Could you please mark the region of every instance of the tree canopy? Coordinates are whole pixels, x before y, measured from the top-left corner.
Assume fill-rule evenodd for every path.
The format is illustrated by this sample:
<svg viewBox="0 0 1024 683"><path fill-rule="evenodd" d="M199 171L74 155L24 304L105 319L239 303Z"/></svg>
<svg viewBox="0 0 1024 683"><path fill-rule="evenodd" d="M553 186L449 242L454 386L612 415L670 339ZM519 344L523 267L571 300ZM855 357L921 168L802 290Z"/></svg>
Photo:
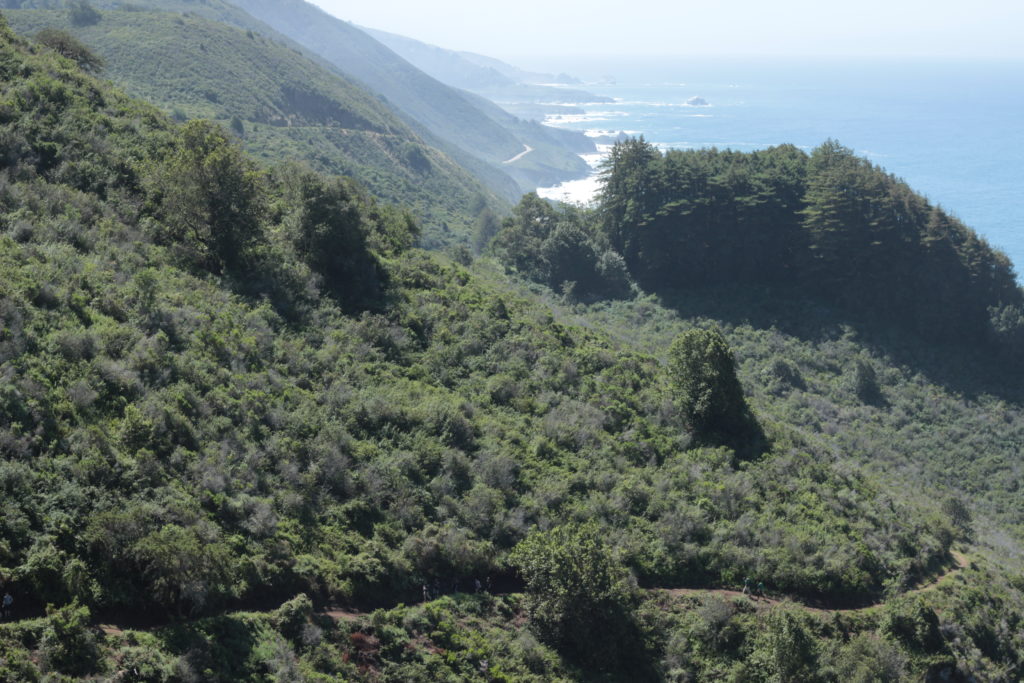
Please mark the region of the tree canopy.
<svg viewBox="0 0 1024 683"><path fill-rule="evenodd" d="M38 32L35 37L37 41L53 50L62 56L75 61L84 70L90 72L97 72L102 70L105 65L104 60L83 43L66 31L53 28L46 28Z"/></svg>
<svg viewBox="0 0 1024 683"><path fill-rule="evenodd" d="M673 343L668 353L670 378L678 402L689 427L700 444L725 445L745 454L758 453L764 446L764 436L747 404L735 370L733 354L720 331L713 329L694 329L680 334Z"/></svg>

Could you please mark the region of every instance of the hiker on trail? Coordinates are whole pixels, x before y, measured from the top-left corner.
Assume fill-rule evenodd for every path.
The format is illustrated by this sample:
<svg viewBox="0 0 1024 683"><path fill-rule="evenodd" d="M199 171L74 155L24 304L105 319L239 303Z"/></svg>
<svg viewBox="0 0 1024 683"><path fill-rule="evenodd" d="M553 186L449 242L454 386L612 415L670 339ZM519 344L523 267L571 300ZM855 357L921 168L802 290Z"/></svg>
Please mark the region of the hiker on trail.
<svg viewBox="0 0 1024 683"><path fill-rule="evenodd" d="M747 595L752 595L753 580L749 576L744 579L744 584L742 594Z"/></svg>
<svg viewBox="0 0 1024 683"><path fill-rule="evenodd" d="M482 592L482 584L479 578L475 578L474 581L475 593L479 594L480 593Z"/></svg>
<svg viewBox="0 0 1024 683"><path fill-rule="evenodd" d="M430 599L430 595L428 587L425 582L422 586L422 590L423 602L428 602Z"/></svg>
<svg viewBox="0 0 1024 683"><path fill-rule="evenodd" d="M10 618L12 613L13 598L9 592L5 592L2 601L2 612L4 618Z"/></svg>
<svg viewBox="0 0 1024 683"><path fill-rule="evenodd" d="M759 596L763 598L766 597L765 586L764 581L759 581L757 587L757 592Z"/></svg>

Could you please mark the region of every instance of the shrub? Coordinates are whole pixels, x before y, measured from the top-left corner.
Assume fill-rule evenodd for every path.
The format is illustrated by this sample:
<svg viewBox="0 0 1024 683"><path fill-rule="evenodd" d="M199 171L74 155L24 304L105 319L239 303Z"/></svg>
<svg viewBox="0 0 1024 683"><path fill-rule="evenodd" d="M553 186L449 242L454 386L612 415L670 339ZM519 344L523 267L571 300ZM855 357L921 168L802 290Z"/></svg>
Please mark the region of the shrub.
<svg viewBox="0 0 1024 683"><path fill-rule="evenodd" d="M89 628L90 613L87 607L79 606L76 599L72 604L58 609L48 607L48 623L44 632L40 648L45 668L71 675L88 675L98 671L100 663L100 653L94 636Z"/></svg>
<svg viewBox="0 0 1024 683"><path fill-rule="evenodd" d="M736 373L733 355L721 332L717 328L709 330L695 329L684 332L676 338L669 351L670 379L682 412L697 442L709 445L724 445L744 453L761 453L765 446L763 433L748 407Z"/></svg>
<svg viewBox="0 0 1024 683"><path fill-rule="evenodd" d="M535 533L516 546L510 559L526 582L526 605L531 627L541 639L577 661L601 669L618 669L638 654L639 641L634 612L636 601L635 589L629 584L625 570L616 562L595 526L561 526L546 532Z"/></svg>
<svg viewBox="0 0 1024 683"><path fill-rule="evenodd" d="M101 71L105 64L104 60L83 43L66 31L52 28L45 28L38 32L35 37L36 41L55 51L62 56L76 62L82 70L89 72L96 72Z"/></svg>
<svg viewBox="0 0 1024 683"><path fill-rule="evenodd" d="M102 19L101 13L93 7L85 0L73 0L68 3L69 13L69 17L72 25L79 27L93 25L99 23Z"/></svg>

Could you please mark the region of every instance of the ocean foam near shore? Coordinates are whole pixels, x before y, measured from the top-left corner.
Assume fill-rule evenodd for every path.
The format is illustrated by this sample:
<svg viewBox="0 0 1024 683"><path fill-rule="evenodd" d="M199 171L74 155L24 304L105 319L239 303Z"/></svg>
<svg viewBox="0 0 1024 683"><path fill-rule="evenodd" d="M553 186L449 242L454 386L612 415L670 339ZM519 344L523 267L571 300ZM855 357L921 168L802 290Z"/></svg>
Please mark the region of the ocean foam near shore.
<svg viewBox="0 0 1024 683"><path fill-rule="evenodd" d="M580 155L582 159L588 163L592 170L591 174L584 178L564 182L554 186L543 188L535 190L540 197L572 204L590 205L595 201L601 185L599 169L611 150L613 145L598 144L598 153ZM615 132L599 130L588 130L587 134L594 137Z"/></svg>

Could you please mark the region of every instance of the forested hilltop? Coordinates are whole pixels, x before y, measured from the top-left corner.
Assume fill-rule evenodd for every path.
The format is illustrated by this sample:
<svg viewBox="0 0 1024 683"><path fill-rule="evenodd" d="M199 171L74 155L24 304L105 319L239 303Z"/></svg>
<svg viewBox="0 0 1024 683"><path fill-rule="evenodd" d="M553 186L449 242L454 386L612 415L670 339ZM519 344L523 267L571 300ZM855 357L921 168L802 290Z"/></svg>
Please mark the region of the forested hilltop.
<svg viewBox="0 0 1024 683"><path fill-rule="evenodd" d="M831 140L808 154L790 145L748 153L714 149L661 152L641 138L617 144L610 152L597 214L555 210L532 199L522 202L495 246L501 257L532 279L555 286L570 281L581 295L606 295L618 288L625 270L647 292L666 293L726 284L807 292L866 321L896 326L935 340L982 343L1020 359L1024 346L1024 299L1009 259L940 207L934 206L901 181ZM604 274L618 256L626 266Z"/></svg>
<svg viewBox="0 0 1024 683"><path fill-rule="evenodd" d="M871 424L898 381L896 368L846 337L824 358L797 337L762 340L742 326L685 320L633 293L629 264L583 211L558 212L530 196L494 241L496 252L529 209L555 232L536 236L547 281L558 283L572 253L616 301L573 309L576 285L537 291L460 251L454 260L416 248L419 226L409 211L374 201L358 183L290 164L264 169L220 125L200 120L178 124L151 105L130 99L45 45L17 37L2 23L0 49L0 573L15 602L0 628L0 678L21 681L69 677L123 680L693 680L861 680L935 677L1013 680L1021 672L1021 579L973 545L972 505L954 490L900 490L900 480L862 463L845 427L855 417ZM822 407L822 389L837 388L838 427L781 418L788 410L805 417ZM954 400L922 379L916 399L956 412ZM772 600L731 595L748 577ZM924 427L905 411L899 444ZM772 375L751 381L751 348ZM613 324L597 325L602 315L630 325L633 341ZM751 337L737 360L728 343ZM853 382L838 388L846 365Z"/></svg>

